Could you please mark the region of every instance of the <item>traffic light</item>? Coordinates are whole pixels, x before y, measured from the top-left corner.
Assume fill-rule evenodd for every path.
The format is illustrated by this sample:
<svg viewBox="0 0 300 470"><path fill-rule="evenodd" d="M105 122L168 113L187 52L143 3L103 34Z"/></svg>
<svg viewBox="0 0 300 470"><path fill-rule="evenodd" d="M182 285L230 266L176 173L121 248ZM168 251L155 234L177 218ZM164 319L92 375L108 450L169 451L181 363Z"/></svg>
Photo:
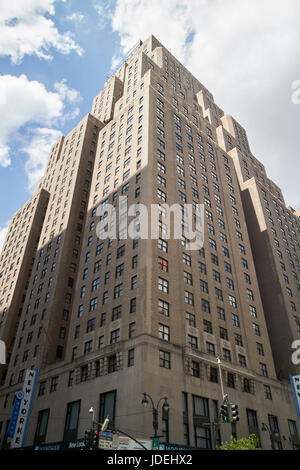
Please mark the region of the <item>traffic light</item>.
<svg viewBox="0 0 300 470"><path fill-rule="evenodd" d="M84 442L85 446L91 448L93 446L93 442L94 430L92 429L85 431Z"/></svg>
<svg viewBox="0 0 300 470"><path fill-rule="evenodd" d="M231 419L232 423L234 423L238 421L239 421L239 417L238 414L239 416L238 406L234 404L231 404Z"/></svg>
<svg viewBox="0 0 300 470"><path fill-rule="evenodd" d="M87 430L85 432L84 438L84 442L85 446L89 446L90 442L90 432L91 431Z"/></svg>
<svg viewBox="0 0 300 470"><path fill-rule="evenodd" d="M221 407L220 414L223 422L226 423L230 423L229 408L229 404L225 401L224 401Z"/></svg>
<svg viewBox="0 0 300 470"><path fill-rule="evenodd" d="M99 435L99 431L97 430L92 430L92 445L94 448L98 448Z"/></svg>

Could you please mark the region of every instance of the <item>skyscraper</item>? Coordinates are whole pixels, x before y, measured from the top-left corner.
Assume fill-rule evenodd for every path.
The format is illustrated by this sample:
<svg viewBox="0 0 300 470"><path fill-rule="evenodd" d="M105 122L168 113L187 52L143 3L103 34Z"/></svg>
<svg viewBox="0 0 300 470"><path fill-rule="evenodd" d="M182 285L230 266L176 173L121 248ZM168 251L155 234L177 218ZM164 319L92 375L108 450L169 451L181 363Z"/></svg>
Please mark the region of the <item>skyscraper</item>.
<svg viewBox="0 0 300 470"><path fill-rule="evenodd" d="M217 443L233 434L240 437L254 433L258 435L264 448L299 448L297 414L288 374L299 374L299 366L291 362L292 342L299 337L300 222L298 213L286 207L280 189L268 179L263 165L252 155L245 130L215 104L212 94L152 36L135 48L93 101L92 110L72 131L53 146L45 173L33 196L33 213L27 227L29 203L13 217L1 257L1 278L0 337L6 341L9 355L7 367L3 367L0 394L0 435L3 447L7 445L7 430L15 392L21 388L26 369L40 368L38 383L26 444L75 440L83 437L91 422L90 407L95 410L95 421L102 422L109 415L111 425L141 439L153 436L151 403L146 409L140 405L145 392L156 402L167 396L169 410L159 408L159 432L162 441L202 448L212 448L212 435L205 423L218 419L222 396L217 357L221 358L223 387L231 402L239 406L240 421L236 424L221 424L216 434ZM130 237L122 233L115 239L101 239L98 235L99 211L115 205L119 221L126 220L128 206L138 211L142 204L150 212L152 203L159 206L158 239ZM204 248L193 252L185 236L178 240L167 237L164 219L165 205L178 204L184 216L185 204L193 205L195 216L199 204L204 204L205 223ZM133 212L130 221L137 233L146 220ZM266 422L271 434L261 432L262 424ZM19 242L21 229L27 232Z"/></svg>

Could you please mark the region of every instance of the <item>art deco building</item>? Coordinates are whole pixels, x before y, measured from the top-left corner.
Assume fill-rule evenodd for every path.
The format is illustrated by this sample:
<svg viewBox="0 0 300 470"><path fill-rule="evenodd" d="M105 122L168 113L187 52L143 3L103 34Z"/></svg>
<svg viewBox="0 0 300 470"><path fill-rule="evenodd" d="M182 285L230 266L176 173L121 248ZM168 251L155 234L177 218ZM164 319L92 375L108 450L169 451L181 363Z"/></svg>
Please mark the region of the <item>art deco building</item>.
<svg viewBox="0 0 300 470"><path fill-rule="evenodd" d="M215 104L212 94L152 36L136 47L94 100L91 112L72 131L53 146L46 171L31 201L32 213L28 228L25 217L29 212L29 203L14 216L1 257L1 277L0 338L8 342L9 363L2 367L2 385L0 391L0 436L3 448L7 446L7 429L13 405L14 392L21 388L26 369L40 369L26 445L81 439L91 424L90 407L94 408L96 421L102 422L109 414L111 425L139 439L153 436L151 406L145 409L140 405L145 391L156 403L162 397L168 397L169 412L159 409L159 432L162 441L202 448L212 447L211 431L205 424L218 418L222 397L216 357L221 357L223 384L231 402L239 406L240 421L235 424L221 424L216 434L217 442L228 440L231 434L241 438L253 433L258 435L264 448L299 448L299 423L288 374L299 374L299 367L291 362L292 342L300 337L300 225L299 214L286 207L281 191L267 176L263 165L252 155L245 130ZM152 204L160 204L159 239L129 238L122 233L115 239L98 238L97 224L100 220L97 208L104 209L113 204L121 221L125 216L125 206L144 204L150 210ZM164 204L191 204L196 212L198 204L204 204L205 228L203 250L191 251L187 238L176 240L165 237ZM262 423L266 423L271 433L262 432ZM132 216L137 231L141 222Z"/></svg>

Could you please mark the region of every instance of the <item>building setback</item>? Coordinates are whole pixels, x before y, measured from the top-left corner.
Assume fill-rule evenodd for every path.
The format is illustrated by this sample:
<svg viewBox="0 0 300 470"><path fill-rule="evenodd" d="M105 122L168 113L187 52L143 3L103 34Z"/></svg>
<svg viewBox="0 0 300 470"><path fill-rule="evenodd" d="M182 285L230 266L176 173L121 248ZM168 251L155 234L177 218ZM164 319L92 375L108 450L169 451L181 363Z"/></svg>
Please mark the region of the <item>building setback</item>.
<svg viewBox="0 0 300 470"><path fill-rule="evenodd" d="M19 240L24 218L29 211L29 202L14 216L2 251L0 279L0 339L6 340L9 353L7 366L1 366L0 411L0 438L2 447L7 448L7 430L13 406L14 392L21 389L26 369L40 369L26 445L82 439L91 425L90 407L94 408L95 420L102 423L109 414L111 425L137 438L148 438L153 435L151 406L144 408L141 403L144 391L151 396L156 404L161 397L168 397L169 411L159 410L159 433L164 441L201 448L212 448L212 435L204 423L218 418L222 399L216 358L221 357L223 383L231 403L238 404L240 420L237 424L221 424L216 436L218 442L228 440L231 434L241 438L255 432L265 449L271 448L270 434L262 431L262 422L270 428L273 448L300 448L298 418L288 374L300 375L299 366L292 364L292 342L300 337L300 225L299 214L286 206L281 191L267 176L263 165L252 155L245 131L239 123L216 105L210 92L152 36L137 47L94 99L91 112L72 131L53 146L46 170L30 202L34 206L26 236ZM96 208L114 205L121 220L125 217L125 202L129 206L143 204L150 210L152 204L160 204L159 240L123 237L122 232L117 239L99 239L96 228L99 221ZM166 239L163 204L192 204L196 215L197 204L204 204L205 228L203 250L191 251L187 240ZM14 259L18 259L18 269L14 270Z"/></svg>

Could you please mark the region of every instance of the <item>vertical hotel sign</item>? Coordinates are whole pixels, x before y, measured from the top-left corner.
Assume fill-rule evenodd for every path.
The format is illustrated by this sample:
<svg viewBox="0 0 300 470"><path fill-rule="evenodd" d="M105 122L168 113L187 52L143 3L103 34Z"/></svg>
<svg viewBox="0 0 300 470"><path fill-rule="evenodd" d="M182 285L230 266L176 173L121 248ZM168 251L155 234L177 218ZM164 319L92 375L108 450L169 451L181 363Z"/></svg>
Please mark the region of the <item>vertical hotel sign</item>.
<svg viewBox="0 0 300 470"><path fill-rule="evenodd" d="M18 416L12 417L15 421L15 429L14 434L12 438L11 444L11 448L23 447L25 442L28 427L34 395L38 373L40 371L37 369L35 370L27 370L23 387L23 395L19 407Z"/></svg>
<svg viewBox="0 0 300 470"><path fill-rule="evenodd" d="M300 420L300 375L298 376L294 376L290 375L290 378L292 387L294 394L295 400L299 418Z"/></svg>

